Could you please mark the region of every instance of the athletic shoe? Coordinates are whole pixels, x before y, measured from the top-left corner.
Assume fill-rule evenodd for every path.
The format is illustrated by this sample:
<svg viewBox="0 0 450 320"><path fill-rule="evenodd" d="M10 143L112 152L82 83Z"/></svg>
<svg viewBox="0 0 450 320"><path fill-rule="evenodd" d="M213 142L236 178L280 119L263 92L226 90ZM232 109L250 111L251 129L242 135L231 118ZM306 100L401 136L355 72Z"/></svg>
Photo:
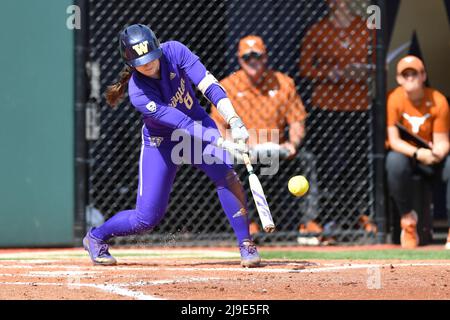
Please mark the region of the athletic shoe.
<svg viewBox="0 0 450 320"><path fill-rule="evenodd" d="M249 232L251 236L252 234L252 236L261 232L261 230L259 226L256 222L252 221L249 225Z"/></svg>
<svg viewBox="0 0 450 320"><path fill-rule="evenodd" d="M358 220L360 227L362 227L366 233L370 233L375 234L377 233L377 227L369 217L369 216L366 215L362 215Z"/></svg>
<svg viewBox="0 0 450 320"><path fill-rule="evenodd" d="M108 244L104 241L100 239L94 237L91 232L92 232L93 228L91 228L83 240L84 249L88 252L93 263L99 265L115 265L117 262L115 258L111 256L109 252L109 248Z"/></svg>
<svg viewBox="0 0 450 320"><path fill-rule="evenodd" d="M330 235L334 232L330 232L334 228L335 224L334 222L330 222L326 224L323 228L320 224L313 220L310 220L304 224L300 224L299 229L298 227L299 234L297 238L297 243L300 245L318 246L321 245L326 246L335 244L335 239Z"/></svg>
<svg viewBox="0 0 450 320"><path fill-rule="evenodd" d="M408 249L416 248L419 244L419 237L417 231L417 225L418 219L417 214L413 209L411 212L406 214L401 217L401 229L402 229L400 237L401 247Z"/></svg>
<svg viewBox="0 0 450 320"><path fill-rule="evenodd" d="M300 224L299 229L299 233L303 235L306 234L310 235L313 234L317 235L323 232L323 227L313 220L309 220L311 221L306 222L306 224Z"/></svg>
<svg viewBox="0 0 450 320"><path fill-rule="evenodd" d="M256 267L260 265L261 259L257 251L257 249L253 241L249 240L244 240L239 246L240 253L241 257L241 266L250 268L251 267Z"/></svg>
<svg viewBox="0 0 450 320"><path fill-rule="evenodd" d="M445 249L450 250L450 227L449 230L447 240L445 247Z"/></svg>

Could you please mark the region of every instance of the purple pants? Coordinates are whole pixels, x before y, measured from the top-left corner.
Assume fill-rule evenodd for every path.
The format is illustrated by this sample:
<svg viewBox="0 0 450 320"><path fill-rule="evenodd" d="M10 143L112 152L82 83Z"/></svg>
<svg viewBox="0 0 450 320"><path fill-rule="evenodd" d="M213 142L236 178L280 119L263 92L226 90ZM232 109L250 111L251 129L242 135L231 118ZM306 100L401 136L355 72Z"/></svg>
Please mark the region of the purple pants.
<svg viewBox="0 0 450 320"><path fill-rule="evenodd" d="M139 181L136 206L135 210L128 210L119 212L99 227L93 229L92 234L96 237L105 241L115 236L126 236L141 233L153 229L163 219L169 200L169 195L179 166L172 161L171 155L174 143L163 143L158 147L143 145L141 149L139 171ZM246 198L242 185L231 165L225 161L217 161L221 163L206 164L203 160L201 164L192 164L197 168L203 171L216 184L216 190L225 213L234 231L239 244L246 239L251 239L249 234ZM222 150L200 142L202 153L219 158L224 154ZM207 117L208 127L216 128L214 122ZM190 161L194 163L193 154Z"/></svg>

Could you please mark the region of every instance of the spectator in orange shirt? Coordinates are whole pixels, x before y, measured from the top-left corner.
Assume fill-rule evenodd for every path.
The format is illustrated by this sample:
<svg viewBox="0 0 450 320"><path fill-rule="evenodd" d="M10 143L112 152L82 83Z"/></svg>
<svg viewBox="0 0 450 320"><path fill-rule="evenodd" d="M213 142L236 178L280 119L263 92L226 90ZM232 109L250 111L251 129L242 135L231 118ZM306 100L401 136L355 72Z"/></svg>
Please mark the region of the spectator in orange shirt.
<svg viewBox="0 0 450 320"><path fill-rule="evenodd" d="M305 133L304 122L306 114L302 101L297 93L295 84L293 79L283 73L267 68L268 59L266 46L260 36L250 35L239 40L238 59L241 69L227 77L220 82L225 89L234 106L236 111L249 130L249 143L253 160L259 156L258 150L263 154L270 150L280 153L280 158L290 159L280 163L280 171L291 176L299 174L305 175L310 183L310 189L305 199L306 209L302 210L304 215L300 220L301 224L308 225L311 231L320 232L321 228L314 220L317 214L317 199L318 195L313 155L307 152L298 150ZM227 125L213 107L211 116L215 121L222 135L226 135ZM260 176L262 183L270 184L271 188L286 188L286 181L282 179L272 179L265 181L264 176ZM282 200L271 203L271 209L275 211L284 204ZM292 195L286 192L291 198L286 201L292 204ZM287 137L283 134L289 128ZM269 203L271 198L268 194Z"/></svg>
<svg viewBox="0 0 450 320"><path fill-rule="evenodd" d="M368 77L374 68L373 61L369 61L369 46L375 43L375 33L368 29L366 20L353 13L348 0L327 0L329 8L329 14L310 27L302 41L300 63L300 75L311 80L313 87L311 100L313 107L333 111L362 111L367 110L370 102L369 91Z"/></svg>
<svg viewBox="0 0 450 320"><path fill-rule="evenodd" d="M300 75L311 90L310 97L305 101L310 108L307 127L314 141L313 151L318 150L316 158L319 178L319 184L330 190L337 190L336 195L342 205L338 208L330 204L326 209L335 211L338 216L345 216L347 221L335 222L346 224L351 216L355 218L367 233L376 233L376 227L369 216L370 208L363 204L359 205L348 201L348 195L354 194L354 190L363 190L367 188L367 181L359 178L349 182L350 177L367 176L370 169L368 162L360 160L367 155L367 145L369 145L370 119L369 108L371 101L369 90L370 80L375 78L370 76L374 70L374 55L371 50L375 41L375 31L368 29L366 20L357 14L350 0L327 0L328 12L309 28L302 40L300 51L299 68ZM336 203L331 194L328 203Z"/></svg>
<svg viewBox="0 0 450 320"><path fill-rule="evenodd" d="M304 135L304 122L306 114L303 104L297 93L294 80L280 72L267 69L267 52L263 40L257 36L251 35L241 39L239 43L238 58L241 69L224 79L220 82L230 96L238 114L242 117L243 122L254 129L250 134L249 142L250 146L268 142L278 143L288 151L287 158L295 155ZM228 125L221 120L217 112L213 111L211 115L224 135ZM289 135L288 139L282 134L289 124ZM267 130L267 138L265 132L261 130Z"/></svg>
<svg viewBox="0 0 450 320"><path fill-rule="evenodd" d="M411 183L411 175L416 172L437 182L442 179L447 185L446 197L447 203L447 213L449 217L449 234L445 248L450 249L450 182L449 132L450 124L448 103L446 97L436 90L425 86L426 74L423 63L417 56L407 56L400 60L397 66L397 82L401 85L389 93L387 101L387 136L390 149L387 155L386 163L389 191L401 216L401 225L402 231L400 240L403 248L414 248L418 246L419 240L417 233L417 214L412 208L412 202L410 189ZM410 132L419 136L429 144L429 148L420 147L414 142L402 137L396 124L401 124Z"/></svg>

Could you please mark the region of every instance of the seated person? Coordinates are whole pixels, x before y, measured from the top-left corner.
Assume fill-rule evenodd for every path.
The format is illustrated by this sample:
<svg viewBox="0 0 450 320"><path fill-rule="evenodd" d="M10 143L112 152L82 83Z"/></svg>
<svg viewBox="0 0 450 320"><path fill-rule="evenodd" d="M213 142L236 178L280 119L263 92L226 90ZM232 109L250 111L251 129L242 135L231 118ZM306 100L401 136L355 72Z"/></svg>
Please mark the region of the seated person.
<svg viewBox="0 0 450 320"><path fill-rule="evenodd" d="M287 183L289 177L300 174L305 175L310 183L310 189L307 195L298 200L307 207L301 211L303 215L299 222L303 225L302 231L315 231L322 229L314 220L317 214L317 200L318 196L316 172L315 173L313 154L306 152L299 152L299 147L305 132L304 122L306 114L302 101L296 90L294 80L285 74L268 68L268 59L266 47L262 39L254 35L250 35L240 39L238 51L238 59L241 69L222 80L220 84L224 87L234 106L237 113L249 130L250 137L249 142L252 158L252 162L266 151L273 151L278 152L281 159L290 159L280 163L280 171L287 178L265 179L262 169L260 175L261 183L270 185L269 189L265 189L266 193L271 189L286 189L284 194L291 198L283 199L267 194L272 211L290 212L297 210L297 203L287 190ZM226 136L227 125L213 107L211 116L215 121L222 135ZM287 214L285 224L298 226L297 215ZM254 223L250 230L257 232L258 228ZM289 132L288 137L283 136L287 127Z"/></svg>
<svg viewBox="0 0 450 320"><path fill-rule="evenodd" d="M387 137L390 150L387 155L386 165L389 193L392 198L397 209L401 216L401 230L400 243L403 248L416 248L419 244L417 229L418 217L412 206L411 188L412 174L417 173L422 175L428 179L436 181L443 180L447 185L447 213L449 217L449 229L450 227L450 216L449 212L450 200L450 189L448 185L450 172L449 143L449 107L445 96L436 90L424 86L427 77L423 63L417 56L406 56L400 60L397 66L397 82L401 85L389 93L387 101ZM402 137L396 124L402 124L409 132L418 136L428 143L428 147L420 146L414 141ZM450 228L446 246L450 249Z"/></svg>

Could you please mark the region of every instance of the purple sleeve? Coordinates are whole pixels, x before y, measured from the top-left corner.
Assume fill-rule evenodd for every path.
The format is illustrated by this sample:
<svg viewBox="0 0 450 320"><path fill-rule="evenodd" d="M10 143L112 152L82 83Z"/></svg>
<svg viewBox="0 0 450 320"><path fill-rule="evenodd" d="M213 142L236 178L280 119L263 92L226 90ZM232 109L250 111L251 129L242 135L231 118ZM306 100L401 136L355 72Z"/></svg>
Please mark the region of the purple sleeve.
<svg viewBox="0 0 450 320"><path fill-rule="evenodd" d="M212 143L220 137L220 133L218 130L214 130L201 126L201 130L198 129L199 124L196 124L194 120L175 108L169 106L164 104L158 100L144 93L129 96L134 107L143 115L144 119L149 118L157 123L173 129L181 129L186 131L195 138L210 143Z"/></svg>
<svg viewBox="0 0 450 320"><path fill-rule="evenodd" d="M205 93L205 96L216 106L221 99L226 98L227 98L227 94L225 92L222 87L217 84L212 84L214 85L209 86Z"/></svg>
<svg viewBox="0 0 450 320"><path fill-rule="evenodd" d="M175 55L177 63L186 73L196 87L205 76L207 71L205 67L201 62L198 56L196 55L188 48L179 42L173 41L172 44L173 54ZM227 97L226 93L219 84L214 84L209 86L204 95L215 105L222 99Z"/></svg>

